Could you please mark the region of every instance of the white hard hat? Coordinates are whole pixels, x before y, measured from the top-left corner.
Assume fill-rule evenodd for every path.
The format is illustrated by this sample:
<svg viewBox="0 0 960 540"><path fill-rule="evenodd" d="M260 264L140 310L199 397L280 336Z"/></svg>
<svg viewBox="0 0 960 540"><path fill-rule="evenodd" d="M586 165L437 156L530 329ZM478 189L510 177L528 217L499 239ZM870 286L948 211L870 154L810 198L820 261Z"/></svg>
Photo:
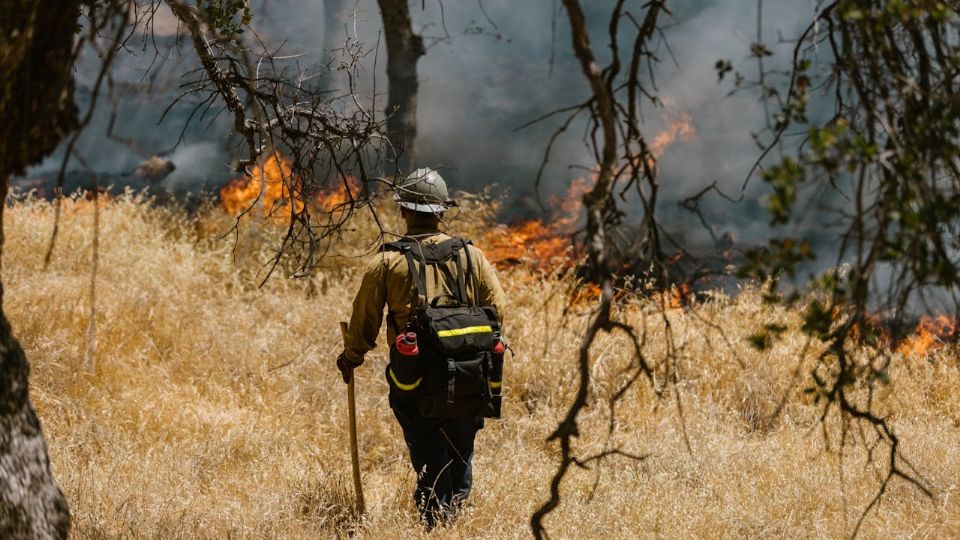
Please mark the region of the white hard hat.
<svg viewBox="0 0 960 540"><path fill-rule="evenodd" d="M428 168L419 168L407 176L404 180L400 182L396 189L395 199L399 205L413 211L438 214L445 211L450 202L445 181L436 170Z"/></svg>

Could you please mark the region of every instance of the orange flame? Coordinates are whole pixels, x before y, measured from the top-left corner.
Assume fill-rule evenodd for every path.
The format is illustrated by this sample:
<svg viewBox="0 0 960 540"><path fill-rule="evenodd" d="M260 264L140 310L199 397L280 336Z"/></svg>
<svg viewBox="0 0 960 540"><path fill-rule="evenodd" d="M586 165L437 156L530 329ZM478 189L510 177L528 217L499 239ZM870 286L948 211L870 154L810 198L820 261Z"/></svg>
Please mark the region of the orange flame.
<svg viewBox="0 0 960 540"><path fill-rule="evenodd" d="M921 318L914 335L906 339L897 346L896 351L906 356L924 357L933 351L943 347L945 343L956 341L956 322L953 318L946 315L939 315L935 317L925 316Z"/></svg>
<svg viewBox="0 0 960 540"><path fill-rule="evenodd" d="M531 263L536 269L547 269L552 263L565 264L557 258L564 257L571 246L570 239L558 233L552 225L547 225L540 219L535 219L512 226L493 229L485 235L486 257L499 269L505 269L525 261Z"/></svg>
<svg viewBox="0 0 960 540"><path fill-rule="evenodd" d="M259 201L264 210L263 214L270 220L283 222L288 221L292 212L300 212L304 209L303 186L301 179L293 174L291 162L284 157L274 154L268 157L262 168L258 165L254 166L249 177L243 177L231 180L228 184L220 189L220 197L222 208L230 215L238 216ZM327 213L333 212L355 198L361 189L353 177L348 177L345 183L332 190L319 193L314 202ZM293 195L289 194L292 186Z"/></svg>
<svg viewBox="0 0 960 540"><path fill-rule="evenodd" d="M683 282L672 286L668 289L658 293L661 302L665 309L674 310L678 310L690 305L693 299L693 292L689 283Z"/></svg>
<svg viewBox="0 0 960 540"><path fill-rule="evenodd" d="M228 214L239 215L248 209L260 198L259 203L264 210L264 215L274 219L282 219L291 215L291 210L301 211L304 203L298 198L290 196L289 185L299 192L299 181L293 177L291 163L285 158L272 154L262 166L258 164L253 167L250 177L243 177L231 180L229 184L220 189L221 205Z"/></svg>
<svg viewBox="0 0 960 540"><path fill-rule="evenodd" d="M583 282L575 290L570 299L570 306L585 306L597 302L600 298L602 294L602 290L597 284L590 282Z"/></svg>
<svg viewBox="0 0 960 540"><path fill-rule="evenodd" d="M650 146L650 150L654 157L658 158L662 156L666 149L677 140L686 141L693 140L696 136L696 131L693 126L691 117L688 113L680 111L672 114L668 124L666 128L655 136Z"/></svg>
<svg viewBox="0 0 960 540"><path fill-rule="evenodd" d="M522 221L512 225L499 227L489 232L484 239L487 256L497 268L504 269L524 263L540 270L569 268L572 263L573 248L571 237L581 216L583 195L592 189L594 181L586 178L578 178L571 183L564 197L551 199L550 204L555 210L547 220L538 218ZM696 135L690 115L683 111L669 114L667 127L655 136L650 146L651 154L657 158L676 140L691 141Z"/></svg>
<svg viewBox="0 0 960 540"><path fill-rule="evenodd" d="M572 181L564 198L551 198L550 205L556 209L553 218L546 222L539 218L522 221L514 225L497 227L486 234L484 239L485 253L488 259L500 270L525 262L537 270L565 269L570 266L573 246L571 236L574 228L580 216L583 194L591 189L593 183L583 178L579 178Z"/></svg>
<svg viewBox="0 0 960 540"><path fill-rule="evenodd" d="M322 192L316 198L319 205L325 212L332 213L341 209L356 199L361 189L355 178L351 176L346 179L345 184L339 184L335 189Z"/></svg>

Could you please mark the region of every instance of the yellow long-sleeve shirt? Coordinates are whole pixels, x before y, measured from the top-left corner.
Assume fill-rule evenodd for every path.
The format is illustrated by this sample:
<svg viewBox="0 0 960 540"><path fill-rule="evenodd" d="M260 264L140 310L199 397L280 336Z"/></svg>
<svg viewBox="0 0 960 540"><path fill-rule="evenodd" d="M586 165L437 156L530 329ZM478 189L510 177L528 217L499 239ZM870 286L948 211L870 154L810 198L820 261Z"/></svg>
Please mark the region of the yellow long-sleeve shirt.
<svg viewBox="0 0 960 540"><path fill-rule="evenodd" d="M406 260L403 254L395 251L383 251L373 256L366 268L362 282L353 303L353 310L345 343L345 354L347 359L355 364L361 363L365 354L376 346L376 341L383 319L384 306L388 307L388 318L392 318L393 323L388 323L387 332L388 343L394 343L398 330L404 327L416 305L417 291ZM470 245L469 249L477 288L467 287L468 298L476 305L495 305L502 324L505 306L505 296L494 269L480 249ZM441 275L434 267L428 266L426 271L428 300L440 295L453 293ZM409 230L407 235L425 244L436 244L451 237L436 230L415 230ZM462 268L466 271L465 255L460 253ZM454 260L447 264L452 272L456 272Z"/></svg>

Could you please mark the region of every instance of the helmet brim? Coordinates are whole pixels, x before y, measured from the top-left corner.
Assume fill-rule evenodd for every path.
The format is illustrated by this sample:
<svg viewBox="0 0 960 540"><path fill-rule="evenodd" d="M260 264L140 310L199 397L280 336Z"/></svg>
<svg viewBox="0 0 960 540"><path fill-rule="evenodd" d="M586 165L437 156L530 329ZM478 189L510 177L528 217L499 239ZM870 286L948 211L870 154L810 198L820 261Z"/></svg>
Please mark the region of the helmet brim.
<svg viewBox="0 0 960 540"><path fill-rule="evenodd" d="M406 201L397 201L399 205L410 210L418 212L436 214L444 212L448 208L444 205L440 204L422 204Z"/></svg>

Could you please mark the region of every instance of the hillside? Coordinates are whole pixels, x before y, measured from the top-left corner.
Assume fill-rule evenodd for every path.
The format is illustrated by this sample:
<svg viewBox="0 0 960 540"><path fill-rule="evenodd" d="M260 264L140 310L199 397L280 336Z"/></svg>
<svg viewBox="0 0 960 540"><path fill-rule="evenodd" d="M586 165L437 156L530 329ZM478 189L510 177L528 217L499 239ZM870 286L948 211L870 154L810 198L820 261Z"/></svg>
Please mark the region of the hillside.
<svg viewBox="0 0 960 540"><path fill-rule="evenodd" d="M214 207L191 216L128 195L101 205L94 325L90 326L93 202L66 201L51 265L42 266L53 223L53 206L43 201L19 201L5 210L4 307L32 365L31 392L49 444L52 466L72 508L74 538L298 538L344 536L351 531L364 538L423 538L410 497L414 480L399 431L388 406L383 342L358 373L360 447L369 514L359 521L352 516L345 391L332 362L341 345L337 322L346 319L359 277L360 257L373 240L371 224L361 220L345 236L352 249L340 248L311 279L291 280L282 269L260 289L258 274L278 235L269 227L222 238L233 220ZM573 473L563 485L564 503L546 522L554 538L695 537L844 537L876 491L879 471L867 463L857 430L842 448L835 417L821 431L818 407L801 392L813 352L798 329L800 314L766 306L749 286L733 299L716 293L702 303L665 314L677 346L678 389L659 399L643 379L617 404L611 433L608 399L632 373L630 348L623 337L601 336L592 368L596 392L584 417L577 449L586 455L617 446L643 460L614 457ZM529 536L529 514L545 499L557 449L544 442L571 399L576 376L574 355L591 301L569 302L573 278L547 275L519 264L500 273L511 302L506 311L507 333L517 353L506 369L505 418L488 422L477 438L474 502L457 526L429 535L438 538L512 538ZM946 346L924 357L896 355L889 385L880 389L881 408L890 411L905 453L936 494L932 501L900 481L863 524L862 537L945 537L960 531L960 392L960 352ZM666 326L651 300L625 297L618 315L646 331L644 354L657 363L664 356ZM747 345L746 337L772 321L788 326L785 337L764 354ZM481 229L479 222L457 222L467 236ZM784 396L783 414L769 420Z"/></svg>

